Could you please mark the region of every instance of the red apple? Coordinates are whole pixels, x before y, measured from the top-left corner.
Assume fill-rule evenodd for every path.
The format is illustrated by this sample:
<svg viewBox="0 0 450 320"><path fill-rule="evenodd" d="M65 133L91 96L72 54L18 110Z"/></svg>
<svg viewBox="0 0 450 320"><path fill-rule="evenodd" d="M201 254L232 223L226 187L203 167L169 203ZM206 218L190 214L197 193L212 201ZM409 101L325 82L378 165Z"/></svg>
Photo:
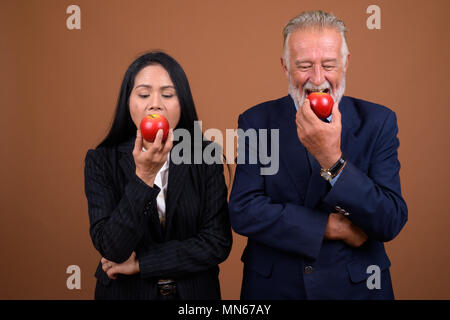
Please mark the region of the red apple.
<svg viewBox="0 0 450 320"><path fill-rule="evenodd" d="M312 109L317 116L322 119L325 119L329 117L332 111L333 106L334 102L332 97L329 94L321 92L311 92L313 93L309 94L307 99L310 101L310 105Z"/></svg>
<svg viewBox="0 0 450 320"><path fill-rule="evenodd" d="M143 118L140 124L141 133L144 139L150 142L154 142L158 130L163 129L163 140L164 142L167 138L169 130L169 124L166 118L159 114L151 114Z"/></svg>

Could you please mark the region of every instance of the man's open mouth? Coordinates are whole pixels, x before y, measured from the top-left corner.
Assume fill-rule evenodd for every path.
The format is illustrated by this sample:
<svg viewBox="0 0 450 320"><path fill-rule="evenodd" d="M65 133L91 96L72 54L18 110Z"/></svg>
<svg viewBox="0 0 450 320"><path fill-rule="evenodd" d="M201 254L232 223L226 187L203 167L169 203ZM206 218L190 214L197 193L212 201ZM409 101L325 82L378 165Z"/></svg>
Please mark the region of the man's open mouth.
<svg viewBox="0 0 450 320"><path fill-rule="evenodd" d="M325 88L323 89L307 89L305 90L306 94L306 96L307 96L312 93L315 92L321 92L325 93L330 94L330 92L329 88Z"/></svg>

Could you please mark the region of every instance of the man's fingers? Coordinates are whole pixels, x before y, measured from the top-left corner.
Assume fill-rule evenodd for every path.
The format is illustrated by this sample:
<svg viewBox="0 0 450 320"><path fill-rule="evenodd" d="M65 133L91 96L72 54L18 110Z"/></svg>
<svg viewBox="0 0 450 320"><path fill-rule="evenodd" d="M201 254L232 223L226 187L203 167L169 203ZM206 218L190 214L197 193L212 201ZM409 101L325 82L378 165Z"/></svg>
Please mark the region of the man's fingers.
<svg viewBox="0 0 450 320"><path fill-rule="evenodd" d="M304 121L313 124L318 122L320 123L321 121L316 115L312 109L310 105L310 103L309 99L305 99L305 101L302 107L302 110Z"/></svg>
<svg viewBox="0 0 450 320"><path fill-rule="evenodd" d="M310 108L309 101L308 99L305 99L304 103L301 105L297 111L296 116L296 121L297 125L302 126L306 120L306 115L305 110L308 108Z"/></svg>
<svg viewBox="0 0 450 320"><path fill-rule="evenodd" d="M336 102L335 102L332 109L332 115L331 124L340 123L341 123L341 114L338 107L338 103Z"/></svg>

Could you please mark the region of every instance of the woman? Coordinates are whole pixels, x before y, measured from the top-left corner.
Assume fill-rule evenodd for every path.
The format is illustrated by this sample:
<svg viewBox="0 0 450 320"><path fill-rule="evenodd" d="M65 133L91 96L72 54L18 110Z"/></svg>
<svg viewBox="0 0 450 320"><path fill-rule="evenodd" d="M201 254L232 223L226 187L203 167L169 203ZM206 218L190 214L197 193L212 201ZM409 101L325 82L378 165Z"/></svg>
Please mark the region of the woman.
<svg viewBox="0 0 450 320"><path fill-rule="evenodd" d="M222 165L193 164L185 163L177 165L170 161L168 156L173 144L173 129L186 129L194 138L194 127L197 116L188 81L182 68L173 58L162 52L151 52L140 57L130 65L123 79L115 115L110 131L102 143L94 150L88 150L85 161L85 190L88 203L90 223L90 234L94 245L102 257L96 272L97 281L95 299L220 299L219 272L218 264L227 258L231 249L232 237L228 214L227 194ZM171 129L167 139L163 142L161 129L152 144L144 139L138 129L141 120L149 114L161 114L167 118Z"/></svg>

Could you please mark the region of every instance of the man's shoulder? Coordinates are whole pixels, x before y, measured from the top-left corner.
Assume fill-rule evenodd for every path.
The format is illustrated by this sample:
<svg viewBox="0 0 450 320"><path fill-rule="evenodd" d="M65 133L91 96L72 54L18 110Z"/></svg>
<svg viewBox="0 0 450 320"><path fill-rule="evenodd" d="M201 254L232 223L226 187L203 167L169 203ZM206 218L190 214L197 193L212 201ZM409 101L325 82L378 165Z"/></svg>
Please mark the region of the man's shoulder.
<svg viewBox="0 0 450 320"><path fill-rule="evenodd" d="M353 109L359 114L383 114L387 115L388 114L393 113L393 111L387 107L383 105L369 101L349 96L344 96L341 101L340 107L344 110Z"/></svg>
<svg viewBox="0 0 450 320"><path fill-rule="evenodd" d="M339 104L339 108L342 115L343 122L348 126L354 126L359 127L363 126L369 128L373 127L376 128L380 126L388 119L394 122L396 121L396 116L394 111L383 105L365 100L348 96L344 96Z"/></svg>
<svg viewBox="0 0 450 320"><path fill-rule="evenodd" d="M255 118L266 117L270 115L275 111L279 109L284 106L288 107L291 102L293 104L292 100L289 96L285 96L280 98L263 102L249 108L242 113L240 117L246 118L250 118L254 119Z"/></svg>

